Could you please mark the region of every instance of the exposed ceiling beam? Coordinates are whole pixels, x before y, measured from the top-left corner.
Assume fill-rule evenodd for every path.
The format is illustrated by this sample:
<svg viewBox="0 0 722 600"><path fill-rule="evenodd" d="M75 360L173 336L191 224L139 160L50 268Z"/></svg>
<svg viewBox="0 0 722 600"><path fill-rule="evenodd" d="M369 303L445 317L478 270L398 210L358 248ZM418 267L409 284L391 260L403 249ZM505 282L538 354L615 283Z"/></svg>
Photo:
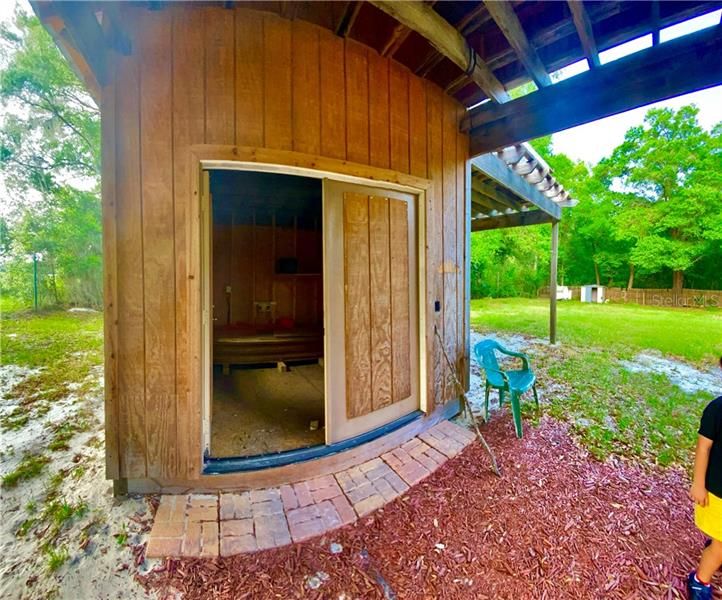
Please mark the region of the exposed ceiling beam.
<svg viewBox="0 0 722 600"><path fill-rule="evenodd" d="M581 42L583 49L591 67L594 68L601 66L597 47L594 35L591 21L583 4L582 0L568 0L568 4L573 17L573 21Z"/></svg>
<svg viewBox="0 0 722 600"><path fill-rule="evenodd" d="M412 30L408 28L402 23L397 23L387 41L382 48L379 55L386 57L393 57L403 44L411 33ZM427 5L432 6L436 3L436 0L429 0Z"/></svg>
<svg viewBox="0 0 722 600"><path fill-rule="evenodd" d="M491 98L499 103L508 101L509 97L504 87L485 63L469 45L460 33L429 6L417 0L405 2L396 2L389 0L370 0L371 3L426 39L445 56L470 75L471 79Z"/></svg>
<svg viewBox="0 0 722 600"><path fill-rule="evenodd" d="M472 232L514 227L533 225L537 224L552 223L555 219L543 211L538 210L516 213L509 215L504 215L475 219L471 220L471 230Z"/></svg>
<svg viewBox="0 0 722 600"><path fill-rule="evenodd" d="M509 208L515 211L521 211L525 202L514 196L503 188L499 188L492 180L481 180L473 176L471 186L473 190L480 194L489 198L495 202L501 204L505 208Z"/></svg>
<svg viewBox="0 0 722 600"><path fill-rule="evenodd" d="M350 33L358 15L362 5L361 1L352 0L347 4L346 8L336 29L336 34L341 37L347 37Z"/></svg>
<svg viewBox="0 0 722 600"><path fill-rule="evenodd" d="M480 28L486 23L492 19L482 2L480 3L457 22L453 26L466 38L471 34ZM443 60L444 56L438 52L435 48L432 48L422 62L416 69L415 73L420 75L425 76Z"/></svg>
<svg viewBox="0 0 722 600"><path fill-rule="evenodd" d="M470 113L462 124L462 130L471 131L471 155L475 156L528 140L560 131L668 98L722 84L722 25L718 25L641 51L500 106L486 105Z"/></svg>
<svg viewBox="0 0 722 600"><path fill-rule="evenodd" d="M483 0L489 13L500 29L535 83L540 87L545 87L551 85L551 80L545 67L534 48L531 44L510 2L495 0Z"/></svg>
<svg viewBox="0 0 722 600"><path fill-rule="evenodd" d="M521 198L557 219L561 219L561 209L534 186L517 174L511 171L503 160L492 154L486 154L472 159L472 169L476 168L485 174L489 178L518 197Z"/></svg>
<svg viewBox="0 0 722 600"><path fill-rule="evenodd" d="M106 48L103 31L87 5L82 7L83 3L67 3L40 1L31 1L31 6L64 55L72 69L83 83L96 104L100 107L101 95L101 88L105 84L107 75L105 62ZM80 36L79 27L87 27ZM86 35L94 41L89 44L86 40Z"/></svg>

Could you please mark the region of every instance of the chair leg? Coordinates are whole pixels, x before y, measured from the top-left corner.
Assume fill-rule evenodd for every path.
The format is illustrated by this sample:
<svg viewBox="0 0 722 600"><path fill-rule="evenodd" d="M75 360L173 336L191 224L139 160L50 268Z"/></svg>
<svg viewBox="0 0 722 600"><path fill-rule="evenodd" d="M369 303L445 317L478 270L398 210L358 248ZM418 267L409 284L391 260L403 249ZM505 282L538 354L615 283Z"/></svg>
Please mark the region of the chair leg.
<svg viewBox="0 0 722 600"><path fill-rule="evenodd" d="M520 402L518 393L512 391L510 394L511 398L512 411L516 435L519 439L523 437L522 422Z"/></svg>
<svg viewBox="0 0 722 600"><path fill-rule="evenodd" d="M489 418L489 403L490 387L488 383L487 382L485 389L485 401L484 422L488 424Z"/></svg>
<svg viewBox="0 0 722 600"><path fill-rule="evenodd" d="M503 389L499 389L499 407L500 409L503 405L504 397L504 391Z"/></svg>
<svg viewBox="0 0 722 600"><path fill-rule="evenodd" d="M533 384L532 388L535 401L536 405L537 412L539 415L540 411L540 407L539 400L536 388L535 384L534 386Z"/></svg>

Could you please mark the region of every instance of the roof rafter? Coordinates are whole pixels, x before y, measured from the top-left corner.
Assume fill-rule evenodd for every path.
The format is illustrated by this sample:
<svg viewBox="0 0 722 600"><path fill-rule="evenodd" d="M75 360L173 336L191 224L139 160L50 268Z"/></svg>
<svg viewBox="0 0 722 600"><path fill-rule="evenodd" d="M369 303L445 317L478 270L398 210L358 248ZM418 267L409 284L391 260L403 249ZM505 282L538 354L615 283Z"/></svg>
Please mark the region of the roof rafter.
<svg viewBox="0 0 722 600"><path fill-rule="evenodd" d="M538 224L551 223L556 220L545 212L541 210L536 210L506 215L492 216L484 218L474 219L471 222L471 232L490 230L495 229L533 225Z"/></svg>
<svg viewBox="0 0 722 600"><path fill-rule="evenodd" d="M578 34L587 59L591 68L596 68L601 66L597 46L594 35L591 21L583 4L583 0L567 0L573 19L574 24Z"/></svg>
<svg viewBox="0 0 722 600"><path fill-rule="evenodd" d="M489 13L500 29L535 83L540 87L545 87L551 85L552 81L545 67L536 51L530 42L510 2L494 0L483 0Z"/></svg>
<svg viewBox="0 0 722 600"><path fill-rule="evenodd" d="M507 102L509 97L504 87L487 65L469 45L464 37L450 24L429 6L417 0L406 2L395 2L388 0L369 0L372 4L416 32L427 40L445 56L470 75L471 79L492 99L500 103Z"/></svg>
<svg viewBox="0 0 722 600"><path fill-rule="evenodd" d="M474 156L589 122L654 102L690 92L722 84L722 63L718 60L722 52L722 24L649 48L532 93L504 105L480 107L465 118L462 128L471 131L471 155Z"/></svg>

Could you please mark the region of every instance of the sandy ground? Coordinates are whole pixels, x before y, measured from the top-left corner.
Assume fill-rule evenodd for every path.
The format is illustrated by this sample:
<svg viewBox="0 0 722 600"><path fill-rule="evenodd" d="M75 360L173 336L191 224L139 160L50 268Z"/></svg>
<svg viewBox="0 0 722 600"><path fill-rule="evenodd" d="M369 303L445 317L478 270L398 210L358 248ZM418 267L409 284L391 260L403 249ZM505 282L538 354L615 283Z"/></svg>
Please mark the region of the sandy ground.
<svg viewBox="0 0 722 600"><path fill-rule="evenodd" d="M0 488L0 597L4 599L55 598L74 600L149 597L133 578L134 573L152 566L144 563L137 565L135 547L144 542L151 517L150 503L145 498L128 498L120 502L113 499L111 483L105 480L104 471L102 371L98 366L91 375L94 384L92 393L77 397L74 393L54 403L46 414L32 420L19 430L2 432L2 456L0 474L4 475L16 468L25 452L42 453L51 459L42 475L28 481L21 481L16 488ZM17 533L26 519L42 513L49 482L59 473L64 474L57 499L73 504L87 503L85 515L68 520L51 546L57 550L67 548L68 560L55 572L50 572L47 555L42 549L51 527L47 522L30 529L24 536ZM92 415L90 430L76 434L69 442L69 449L52 452L46 447L52 436L52 425L76 418L81 409L88 409ZM15 406L15 401L8 398L8 392L34 371L3 364L0 368L0 414L8 414ZM114 537L119 533L127 538L121 543ZM27 509L30 503L38 505L33 512Z"/></svg>
<svg viewBox="0 0 722 600"><path fill-rule="evenodd" d="M702 371L678 360L666 358L661 353L643 352L636 355L632 360L620 361L624 368L633 372L642 372L660 374L665 376L674 384L687 393L693 394L697 392L708 392L716 396L722 394L722 369L716 367L708 371Z"/></svg>
<svg viewBox="0 0 722 600"><path fill-rule="evenodd" d="M279 372L276 368L232 369L230 375L214 374L214 394L211 447L212 455L217 457L250 456L296 449L325 443L324 420L324 371L322 366L313 365L292 365L287 372ZM311 429L311 422L315 422L316 429Z"/></svg>

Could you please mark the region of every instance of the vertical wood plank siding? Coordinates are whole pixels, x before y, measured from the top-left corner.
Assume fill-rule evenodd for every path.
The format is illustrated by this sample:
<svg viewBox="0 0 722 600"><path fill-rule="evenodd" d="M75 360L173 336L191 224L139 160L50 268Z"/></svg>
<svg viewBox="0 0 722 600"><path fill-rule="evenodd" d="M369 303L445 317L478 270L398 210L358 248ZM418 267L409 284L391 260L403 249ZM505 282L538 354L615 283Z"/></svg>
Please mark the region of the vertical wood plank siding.
<svg viewBox="0 0 722 600"><path fill-rule="evenodd" d="M134 51L131 56L112 55L116 83L103 89L104 157L116 166L104 165L104 221L105 227L108 402L108 435L117 430L118 445L108 444L108 475L114 477L198 477L201 460L201 400L196 397L198 349L189 346L190 333L198 328L198 307L189 293L192 261L187 252L197 234L192 227L199 210L189 190L194 166L188 147L197 143L236 144L290 150L388 168L433 180L426 197L426 332L428 351L427 385L430 408L455 394L445 383L445 366L432 329L438 325L453 360L464 365L464 243L465 202L464 165L469 139L457 130L462 109L438 88L366 47L304 22L286 20L269 13L188 3L151 11L141 4L123 5L122 12ZM394 383L392 395L403 394L408 382ZM388 389L377 400L388 402Z"/></svg>

